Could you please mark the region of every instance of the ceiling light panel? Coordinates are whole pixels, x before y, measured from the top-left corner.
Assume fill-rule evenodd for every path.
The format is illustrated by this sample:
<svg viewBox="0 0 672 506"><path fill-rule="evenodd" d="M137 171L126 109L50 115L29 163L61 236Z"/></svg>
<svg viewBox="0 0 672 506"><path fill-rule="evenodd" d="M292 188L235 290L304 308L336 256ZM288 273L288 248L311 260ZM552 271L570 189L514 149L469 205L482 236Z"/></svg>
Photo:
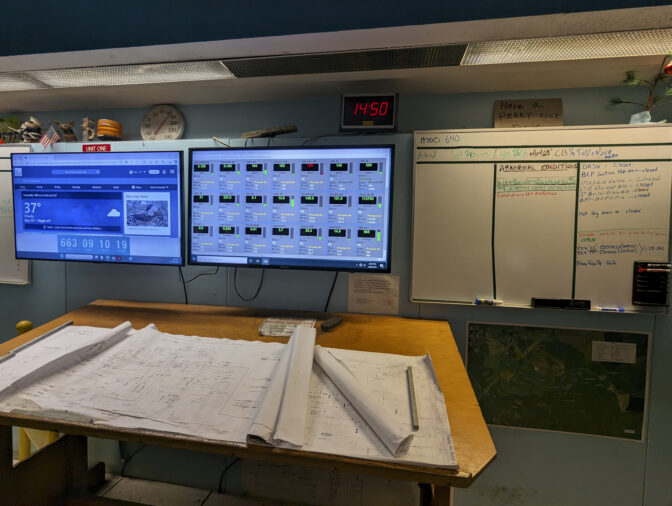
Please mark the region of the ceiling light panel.
<svg viewBox="0 0 672 506"><path fill-rule="evenodd" d="M7 73L0 73L0 91L10 91L29 90L50 88L46 84L42 83L23 73L19 72L11 72Z"/></svg>
<svg viewBox="0 0 672 506"><path fill-rule="evenodd" d="M48 87L59 88L113 86L176 82L188 82L227 79L235 77L220 61L197 61L191 62L113 66L30 71L25 74L43 83Z"/></svg>
<svg viewBox="0 0 672 506"><path fill-rule="evenodd" d="M479 42L469 43L462 65L478 65L571 60L620 57L658 55L666 54L672 50L672 29L662 29L658 30L649 30L605 33L542 38Z"/></svg>

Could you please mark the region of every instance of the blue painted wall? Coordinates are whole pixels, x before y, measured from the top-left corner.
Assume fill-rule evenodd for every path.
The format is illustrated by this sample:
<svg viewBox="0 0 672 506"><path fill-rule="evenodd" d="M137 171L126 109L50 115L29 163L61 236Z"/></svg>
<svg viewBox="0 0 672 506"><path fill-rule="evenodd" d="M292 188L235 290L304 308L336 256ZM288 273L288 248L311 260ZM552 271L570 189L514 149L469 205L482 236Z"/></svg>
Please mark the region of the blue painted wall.
<svg viewBox="0 0 672 506"><path fill-rule="evenodd" d="M399 125L401 133L388 136L348 137L348 142L392 142L396 143L392 271L401 277L400 313L405 316L448 320L462 353L466 342L466 324L469 320L653 332L653 348L646 442L637 442L578 435L493 427L492 432L499 456L470 489L456 491L457 505L563 505L671 506L672 490L668 483L672 470L669 457L672 453L672 396L668 393L672 380L672 319L668 316L583 314L521 309L411 304L408 300L411 218L412 130L440 128L479 128L492 126L492 105L497 99L562 97L566 125L613 124L626 122L632 109L607 105L611 96L635 97L636 90L625 88L591 89L400 97ZM16 319L28 318L39 324L97 298L184 302L184 296L176 268L46 262L33 262L33 285L23 287L0 285L0 335L11 337ZM272 142L278 144L301 143L307 138L337 131L339 96L301 102L273 102L182 107L187 123L185 135L188 139L237 138L242 131L281 124L296 123L299 132ZM277 308L322 310L333 275L325 272L268 270L259 298L249 305ZM207 488L216 488L219 476L211 467L226 462L208 457L148 448L135 456L125 471L149 478L169 480ZM200 277L188 285L190 303L244 305L232 289L233 270L221 268L217 275ZM130 139L139 139L138 126L145 109L121 109L101 111L64 111L37 114L44 124L53 119L78 121L84 116L107 117L121 121ZM341 273L329 308L334 311L347 310L347 275ZM239 289L246 295L255 289L260 271L243 268L238 275ZM161 144L167 149L188 145L212 145L211 139ZM654 119L672 118L672 109L656 109ZM342 144L344 138L324 137L312 142ZM185 267L186 278L212 268ZM141 148L143 141L136 140L125 144L128 149ZM95 443L100 453L111 453L109 445ZM125 454L132 451L126 444L122 449Z"/></svg>

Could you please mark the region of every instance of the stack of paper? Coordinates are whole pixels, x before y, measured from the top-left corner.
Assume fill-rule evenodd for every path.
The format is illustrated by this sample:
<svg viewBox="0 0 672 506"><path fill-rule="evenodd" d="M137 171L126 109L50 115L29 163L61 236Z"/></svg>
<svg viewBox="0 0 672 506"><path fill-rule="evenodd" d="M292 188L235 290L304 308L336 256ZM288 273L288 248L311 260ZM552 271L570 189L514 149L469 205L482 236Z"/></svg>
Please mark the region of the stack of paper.
<svg viewBox="0 0 672 506"><path fill-rule="evenodd" d="M0 364L0 410L73 418L113 426L147 429L185 434L232 443L260 442L285 447L332 454L450 468L457 468L443 396L436 381L429 356L414 357L315 347L315 329L299 326L288 344L171 335L158 331L154 324L135 332L128 323L115 328L69 327L17 353ZM406 367L413 366L420 430L412 430Z"/></svg>

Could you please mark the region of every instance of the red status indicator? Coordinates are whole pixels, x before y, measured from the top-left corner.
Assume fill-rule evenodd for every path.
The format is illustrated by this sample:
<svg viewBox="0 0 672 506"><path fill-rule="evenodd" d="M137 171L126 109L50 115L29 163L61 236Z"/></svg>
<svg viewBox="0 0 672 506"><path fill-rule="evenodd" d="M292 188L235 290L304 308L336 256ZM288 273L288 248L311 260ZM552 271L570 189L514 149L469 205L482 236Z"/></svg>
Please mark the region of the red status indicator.
<svg viewBox="0 0 672 506"><path fill-rule="evenodd" d="M394 130L396 126L396 94L388 95L349 95L343 96L342 105L341 130Z"/></svg>

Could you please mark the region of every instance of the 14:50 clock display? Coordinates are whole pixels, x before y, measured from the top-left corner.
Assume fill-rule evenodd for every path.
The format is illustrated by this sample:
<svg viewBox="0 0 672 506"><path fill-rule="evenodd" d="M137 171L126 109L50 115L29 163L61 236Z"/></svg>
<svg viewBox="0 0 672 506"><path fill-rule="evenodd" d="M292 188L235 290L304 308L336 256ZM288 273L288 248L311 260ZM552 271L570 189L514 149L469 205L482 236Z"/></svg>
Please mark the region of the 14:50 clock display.
<svg viewBox="0 0 672 506"><path fill-rule="evenodd" d="M341 130L375 131L380 130L392 131L396 129L396 94L380 94L378 95L344 95L342 99Z"/></svg>

